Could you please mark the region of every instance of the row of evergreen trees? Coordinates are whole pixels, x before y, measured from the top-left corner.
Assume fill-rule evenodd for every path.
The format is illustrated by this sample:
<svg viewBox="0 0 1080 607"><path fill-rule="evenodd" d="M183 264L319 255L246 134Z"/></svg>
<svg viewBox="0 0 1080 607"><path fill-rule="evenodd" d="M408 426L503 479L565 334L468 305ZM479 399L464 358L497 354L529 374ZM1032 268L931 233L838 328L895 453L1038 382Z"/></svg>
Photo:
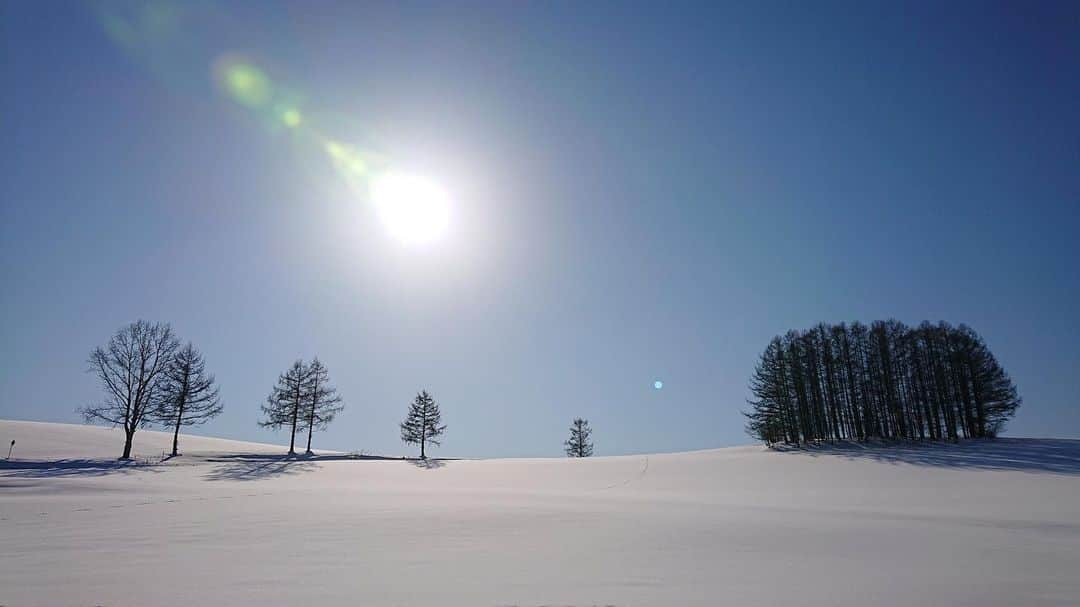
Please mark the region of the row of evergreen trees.
<svg viewBox="0 0 1080 607"><path fill-rule="evenodd" d="M805 332L792 331L774 338L763 352L749 384L754 397L749 402L747 432L767 444L794 444L845 439L920 439L949 440L997 436L1021 403L1016 388L979 335L967 326L925 322L913 329L894 319L865 324L820 325Z"/></svg>

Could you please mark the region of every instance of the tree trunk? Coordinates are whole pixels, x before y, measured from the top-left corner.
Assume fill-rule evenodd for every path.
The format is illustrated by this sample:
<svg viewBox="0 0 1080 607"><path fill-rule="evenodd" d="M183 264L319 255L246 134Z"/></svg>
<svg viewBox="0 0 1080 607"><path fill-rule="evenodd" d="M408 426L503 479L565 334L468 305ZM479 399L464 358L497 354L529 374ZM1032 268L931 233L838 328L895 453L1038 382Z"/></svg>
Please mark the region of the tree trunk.
<svg viewBox="0 0 1080 607"><path fill-rule="evenodd" d="M180 417L178 415L174 433L174 437L171 456L178 456L178 436L180 428Z"/></svg>
<svg viewBox="0 0 1080 607"><path fill-rule="evenodd" d="M181 401L178 412L176 421L172 451L172 456L178 456L178 437L181 425L184 405Z"/></svg>
<svg viewBox="0 0 1080 607"><path fill-rule="evenodd" d="M125 442L123 451L122 460L126 460L130 459L133 439L133 432L125 432Z"/></svg>
<svg viewBox="0 0 1080 607"><path fill-rule="evenodd" d="M422 460L426 459L425 450L426 437L427 421L427 406L425 403L422 417L421 432L421 452L420 459Z"/></svg>
<svg viewBox="0 0 1080 607"><path fill-rule="evenodd" d="M295 441L295 435L297 423L297 411L295 407L294 408L292 418L290 437L289 455L295 455L295 449L294 451Z"/></svg>
<svg viewBox="0 0 1080 607"><path fill-rule="evenodd" d="M308 431L306 451L306 455L312 455L311 444L316 408L318 402L319 386L317 373L315 373L313 379L314 383L311 391L312 393L312 399L310 411L308 417Z"/></svg>
<svg viewBox="0 0 1080 607"><path fill-rule="evenodd" d="M182 388L178 405L178 409L173 443L172 454L174 457L178 455L178 436L183 417L184 409L189 388L190 368L185 368L183 378Z"/></svg>
<svg viewBox="0 0 1080 607"><path fill-rule="evenodd" d="M299 413L300 399L300 388L298 382L293 403L290 440L289 455L295 455L295 435Z"/></svg>
<svg viewBox="0 0 1080 607"><path fill-rule="evenodd" d="M313 453L311 449L312 432L313 420L309 424L309 430L307 439L307 443L306 454L311 456Z"/></svg>

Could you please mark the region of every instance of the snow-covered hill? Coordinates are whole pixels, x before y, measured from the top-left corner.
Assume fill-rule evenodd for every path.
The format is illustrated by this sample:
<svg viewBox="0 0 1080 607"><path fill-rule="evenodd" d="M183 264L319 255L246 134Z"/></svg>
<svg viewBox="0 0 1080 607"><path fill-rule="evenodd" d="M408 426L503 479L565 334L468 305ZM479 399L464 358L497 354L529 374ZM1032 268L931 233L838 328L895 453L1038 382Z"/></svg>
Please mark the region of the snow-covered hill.
<svg viewBox="0 0 1080 607"><path fill-rule="evenodd" d="M283 459L283 447L186 436L183 456L157 465L117 465L114 459L123 439L117 432L95 427L0 421L0 445L18 440L14 460L0 465L0 605L534 605L1080 605L1080 441L1014 439L949 446L863 448L848 446L781 453L752 446L663 455L562 459L475 460L419 462L324 454L312 459ZM168 447L170 435L140 431L135 452L155 456Z"/></svg>
<svg viewBox="0 0 1080 607"><path fill-rule="evenodd" d="M0 457L7 453L11 440L17 440L13 458L20 460L97 459L116 459L122 451L124 436L122 429L100 426L0 420L0 442L4 448ZM288 447L190 435L181 433L181 450L185 452L224 452L279 453ZM134 458L160 458L164 453L171 452L173 437L172 433L149 430L140 430L136 433L132 454Z"/></svg>

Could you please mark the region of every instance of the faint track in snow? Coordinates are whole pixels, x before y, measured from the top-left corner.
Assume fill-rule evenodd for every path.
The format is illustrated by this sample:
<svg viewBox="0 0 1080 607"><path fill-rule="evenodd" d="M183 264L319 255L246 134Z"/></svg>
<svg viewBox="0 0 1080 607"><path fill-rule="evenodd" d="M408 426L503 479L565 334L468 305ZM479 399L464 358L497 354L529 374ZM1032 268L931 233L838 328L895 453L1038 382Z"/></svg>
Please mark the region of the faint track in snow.
<svg viewBox="0 0 1080 607"><path fill-rule="evenodd" d="M641 469L637 474L626 479L621 482L606 486L599 489L600 490L605 490L629 485L632 481L640 480L647 473L649 466L649 457L645 456L643 465Z"/></svg>

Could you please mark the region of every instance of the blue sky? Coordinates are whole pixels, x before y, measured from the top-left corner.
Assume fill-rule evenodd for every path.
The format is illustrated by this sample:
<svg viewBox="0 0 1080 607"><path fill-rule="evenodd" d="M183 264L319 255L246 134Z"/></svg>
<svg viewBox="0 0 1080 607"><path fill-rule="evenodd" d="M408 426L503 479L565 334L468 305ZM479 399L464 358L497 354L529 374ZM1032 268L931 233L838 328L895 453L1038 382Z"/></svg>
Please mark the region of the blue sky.
<svg viewBox="0 0 1080 607"><path fill-rule="evenodd" d="M449 430L439 455L557 456L573 416L592 420L598 454L684 450L747 443L741 413L755 359L773 335L823 321L936 320L967 323L981 333L1017 384L1025 403L1010 427L1010 435L1080 437L1080 271L1080 9L1076 4L852 3L813 6L626 3L161 3L3 3L0 7L0 121L5 135L0 151L0 417L78 422L75 410L100 394L84 360L119 327L138 318L166 321L203 351L219 380L226 408L202 433L255 440L275 439L256 425L258 410L279 374L297 357L320 356L348 406L315 446L406 454L396 427L414 393L425 387L441 402ZM214 65L241 56L304 115L304 128L442 184L452 198L450 229L439 242L413 248L389 238L366 200L309 140L231 99L214 80Z"/></svg>

